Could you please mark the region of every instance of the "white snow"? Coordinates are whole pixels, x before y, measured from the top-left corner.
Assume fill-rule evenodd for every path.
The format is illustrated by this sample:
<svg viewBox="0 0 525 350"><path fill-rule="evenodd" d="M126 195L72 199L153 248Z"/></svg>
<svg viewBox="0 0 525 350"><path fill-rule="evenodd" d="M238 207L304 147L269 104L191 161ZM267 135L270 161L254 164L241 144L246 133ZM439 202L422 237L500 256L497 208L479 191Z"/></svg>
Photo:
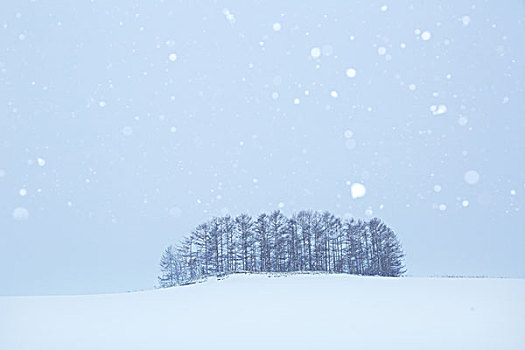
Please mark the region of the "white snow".
<svg viewBox="0 0 525 350"><path fill-rule="evenodd" d="M280 31L281 29L281 24L279 23L274 23L273 26L273 30L276 31Z"/></svg>
<svg viewBox="0 0 525 350"><path fill-rule="evenodd" d="M45 166L46 162L45 159L41 158L37 158L37 161L38 165L42 167Z"/></svg>
<svg viewBox="0 0 525 350"><path fill-rule="evenodd" d="M234 14L230 12L230 10L226 8L224 8L222 12L223 12L223 14L230 24L235 24L236 20Z"/></svg>
<svg viewBox="0 0 525 350"><path fill-rule="evenodd" d="M461 17L461 19L463 26L468 26L470 24L471 20L471 18L467 15L465 15Z"/></svg>
<svg viewBox="0 0 525 350"><path fill-rule="evenodd" d="M427 31L423 31L425 32L421 33L421 39L425 41L429 40L431 37L431 33Z"/></svg>
<svg viewBox="0 0 525 350"><path fill-rule="evenodd" d="M331 97L336 98L338 97L338 92L334 90L330 92Z"/></svg>
<svg viewBox="0 0 525 350"><path fill-rule="evenodd" d="M440 185L434 185L433 190L436 192L441 192L442 188Z"/></svg>
<svg viewBox="0 0 525 350"><path fill-rule="evenodd" d="M377 51L379 55L385 55L386 53L386 48L384 47L379 47Z"/></svg>
<svg viewBox="0 0 525 350"><path fill-rule="evenodd" d="M316 47L315 47L311 49L310 53L313 58L319 58L321 54L321 52L320 48Z"/></svg>
<svg viewBox="0 0 525 350"><path fill-rule="evenodd" d="M464 178L465 182L466 182L471 185L474 185L478 183L480 178L480 177L479 173L475 170L469 170L465 173Z"/></svg>
<svg viewBox="0 0 525 350"><path fill-rule="evenodd" d="M55 350L156 349L388 349L418 350L493 349L517 350L525 348L525 279L399 278L364 277L346 275L302 274L289 276L267 275L233 275L220 280L214 277L203 283L161 290L107 295L29 297L0 297L0 349L7 350L51 349Z"/></svg>
<svg viewBox="0 0 525 350"><path fill-rule="evenodd" d="M170 54L169 55L169 60L173 62L177 60L177 54L173 53L172 53Z"/></svg>
<svg viewBox="0 0 525 350"><path fill-rule="evenodd" d="M27 189L23 188L22 187L19 191L19 195L22 196L26 196L27 194Z"/></svg>
<svg viewBox="0 0 525 350"><path fill-rule="evenodd" d="M127 126L122 129L122 134L125 136L131 136L133 135L133 131L132 127L128 126Z"/></svg>
<svg viewBox="0 0 525 350"><path fill-rule="evenodd" d="M468 122L468 118L464 116L460 116L458 119L458 124L461 126L465 126Z"/></svg>
<svg viewBox="0 0 525 350"><path fill-rule="evenodd" d="M441 115L446 113L447 111L447 106L443 104L441 104L437 106L435 105L431 105L430 108L429 108L433 115Z"/></svg>
<svg viewBox="0 0 525 350"><path fill-rule="evenodd" d="M29 217L29 212L26 208L22 207L18 207L13 210L12 215L13 219L17 221L24 221L28 219Z"/></svg>
<svg viewBox="0 0 525 350"><path fill-rule="evenodd" d="M346 76L350 78L354 78L355 77L357 72L356 71L354 68L348 68L346 71Z"/></svg>
<svg viewBox="0 0 525 350"><path fill-rule="evenodd" d="M351 186L351 194L352 198L356 199L365 196L366 192L366 188L363 184L359 183L352 183Z"/></svg>

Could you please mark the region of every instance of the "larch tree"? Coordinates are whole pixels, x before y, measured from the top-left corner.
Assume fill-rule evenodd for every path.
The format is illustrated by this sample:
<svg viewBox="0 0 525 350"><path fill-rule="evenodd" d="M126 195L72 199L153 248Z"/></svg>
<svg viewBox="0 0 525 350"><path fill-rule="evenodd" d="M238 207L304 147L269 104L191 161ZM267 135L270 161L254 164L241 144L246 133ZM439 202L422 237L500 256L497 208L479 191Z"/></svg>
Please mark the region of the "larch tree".
<svg viewBox="0 0 525 350"><path fill-rule="evenodd" d="M174 286L179 284L181 280L180 268L179 259L176 254L175 250L173 246L168 246L163 253L160 260L160 264L161 274L158 279L159 286L164 288Z"/></svg>

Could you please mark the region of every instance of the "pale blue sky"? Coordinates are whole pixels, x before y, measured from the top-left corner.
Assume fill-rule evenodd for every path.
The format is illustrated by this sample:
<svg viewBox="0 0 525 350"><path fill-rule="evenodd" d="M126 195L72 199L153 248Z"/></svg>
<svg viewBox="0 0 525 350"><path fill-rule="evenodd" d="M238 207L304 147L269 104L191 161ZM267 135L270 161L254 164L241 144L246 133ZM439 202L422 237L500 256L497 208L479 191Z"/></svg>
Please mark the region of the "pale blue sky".
<svg viewBox="0 0 525 350"><path fill-rule="evenodd" d="M328 210L337 215L364 218L377 215L396 231L406 251L408 275L476 275L525 277L525 65L525 6L523 1L379 1L198 1L7 1L0 15L0 295L50 294L112 292L152 288L156 281L159 257L164 248L187 235L193 227L215 215L249 213L253 215L281 208L286 215L304 209ZM363 198L351 198L350 183L362 183L368 190Z"/></svg>

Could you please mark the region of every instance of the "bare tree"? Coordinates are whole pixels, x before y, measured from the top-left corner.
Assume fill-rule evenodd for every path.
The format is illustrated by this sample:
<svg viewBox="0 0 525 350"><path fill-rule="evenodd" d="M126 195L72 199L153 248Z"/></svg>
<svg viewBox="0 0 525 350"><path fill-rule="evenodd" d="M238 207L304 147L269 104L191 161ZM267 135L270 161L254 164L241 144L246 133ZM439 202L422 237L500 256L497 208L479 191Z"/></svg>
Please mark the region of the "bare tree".
<svg viewBox="0 0 525 350"><path fill-rule="evenodd" d="M165 287L169 287L177 285L180 283L181 279L179 259L176 255L175 250L173 246L168 246L164 251L161 257L160 264L161 274L158 278L159 286L164 288Z"/></svg>

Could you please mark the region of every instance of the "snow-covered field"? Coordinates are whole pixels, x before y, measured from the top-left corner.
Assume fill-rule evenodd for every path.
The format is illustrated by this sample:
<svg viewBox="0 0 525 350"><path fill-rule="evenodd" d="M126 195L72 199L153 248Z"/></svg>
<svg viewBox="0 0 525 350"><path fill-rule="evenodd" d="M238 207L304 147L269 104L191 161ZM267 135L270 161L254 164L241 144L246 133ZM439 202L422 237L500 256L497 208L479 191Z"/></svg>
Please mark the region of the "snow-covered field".
<svg viewBox="0 0 525 350"><path fill-rule="evenodd" d="M301 275L281 276L255 275L233 275L220 280L213 278L203 283L161 290L107 295L30 297L0 297L0 349L55 349L228 349L525 349L525 280L507 279L389 278L340 275Z"/></svg>

